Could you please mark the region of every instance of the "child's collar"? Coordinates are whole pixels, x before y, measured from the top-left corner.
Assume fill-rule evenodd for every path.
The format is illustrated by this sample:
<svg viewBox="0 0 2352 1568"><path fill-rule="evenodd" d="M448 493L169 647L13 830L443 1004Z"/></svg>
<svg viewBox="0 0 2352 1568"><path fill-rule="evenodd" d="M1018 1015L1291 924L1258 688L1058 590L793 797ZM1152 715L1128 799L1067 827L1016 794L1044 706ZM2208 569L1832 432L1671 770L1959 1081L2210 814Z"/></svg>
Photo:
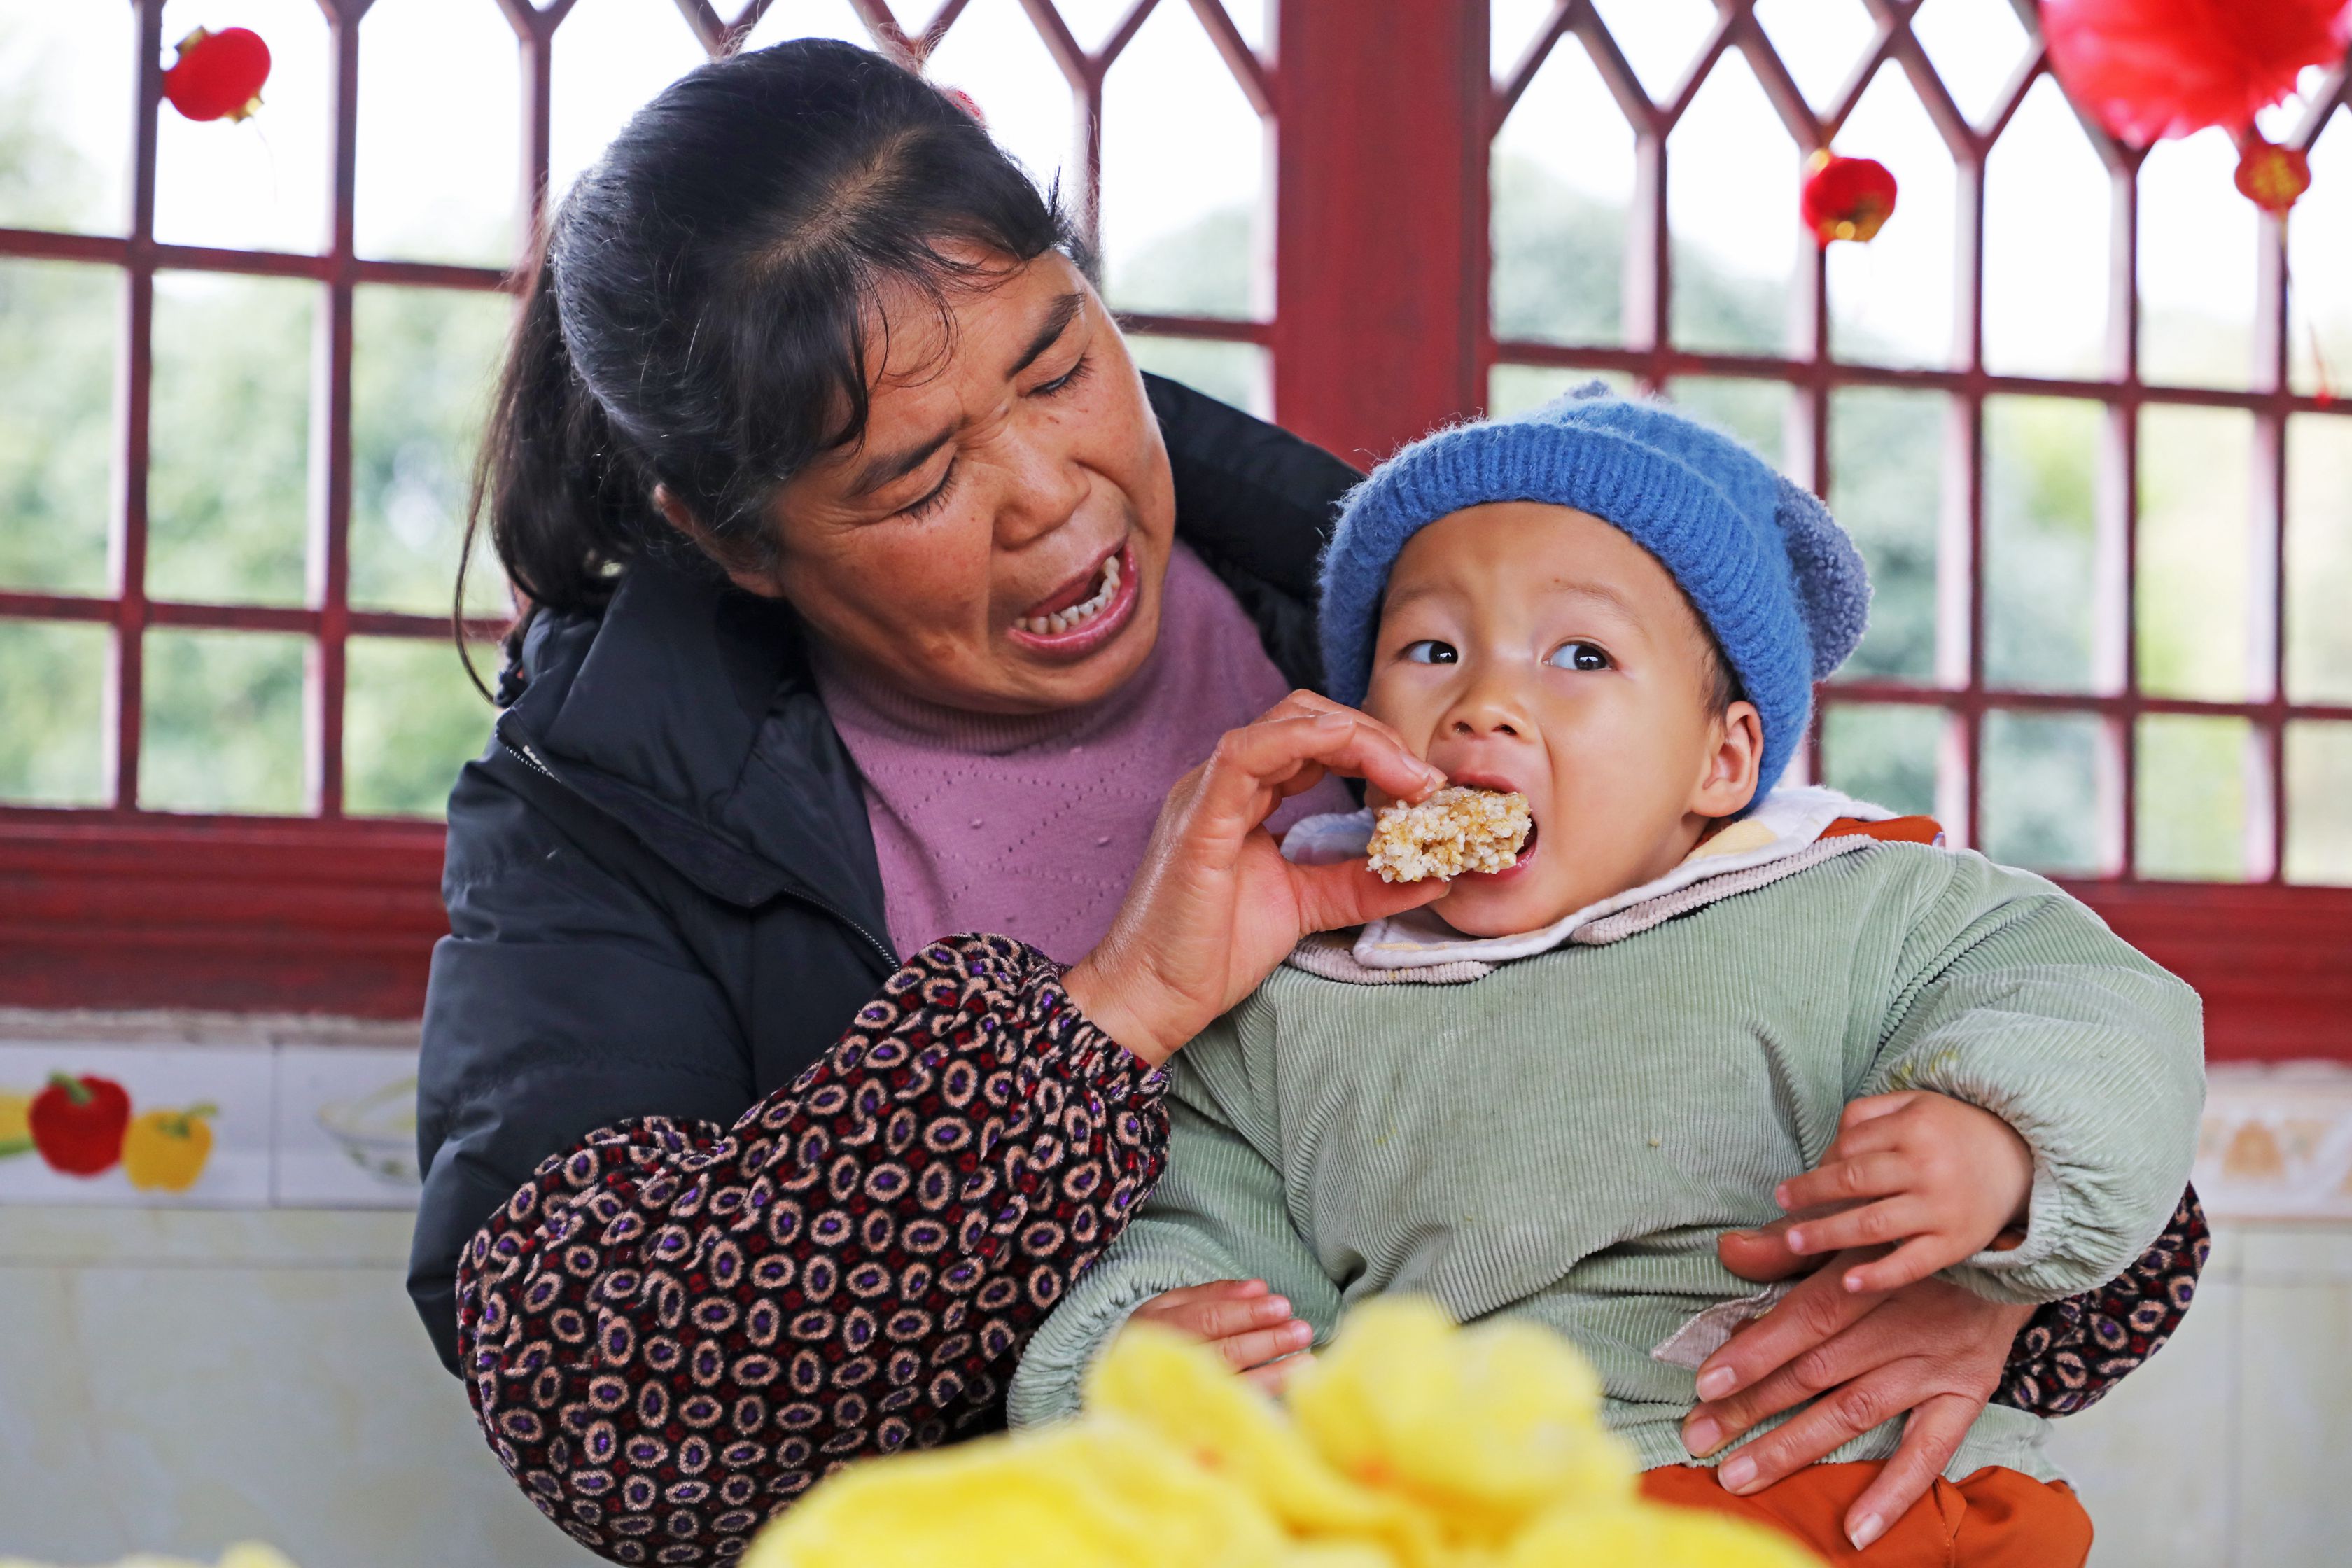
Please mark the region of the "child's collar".
<svg viewBox="0 0 2352 1568"><path fill-rule="evenodd" d="M1656 910L1658 920L1804 868L1821 859L1890 837L1942 842L1933 825L1820 787L1782 787L1773 792L1748 815L1708 837L1663 877L1589 905L1534 931L1486 938L1465 937L1426 910L1413 910L1362 927L1350 942L1344 932L1311 938L1291 958L1293 964L1329 977L1375 982L1391 979L1465 980L1478 978L1499 963L1547 952L1572 940L1590 942L1615 940L1658 921L1634 919L1629 912L1692 889ZM1367 810L1305 818L1292 828L1282 845L1286 858L1304 863L1334 863L1364 855L1375 814ZM1827 829L1851 822L1851 829L1825 837ZM1395 971L1444 971L1408 976ZM1890 830L1872 831L1877 824L1899 825Z"/></svg>

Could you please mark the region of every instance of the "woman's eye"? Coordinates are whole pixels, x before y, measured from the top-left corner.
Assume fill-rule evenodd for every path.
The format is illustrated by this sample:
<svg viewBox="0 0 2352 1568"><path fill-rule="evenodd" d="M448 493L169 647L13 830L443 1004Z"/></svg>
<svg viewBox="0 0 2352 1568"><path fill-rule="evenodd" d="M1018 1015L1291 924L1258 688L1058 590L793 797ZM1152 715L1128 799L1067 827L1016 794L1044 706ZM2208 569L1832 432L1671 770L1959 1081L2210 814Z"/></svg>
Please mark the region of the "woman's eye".
<svg viewBox="0 0 2352 1568"><path fill-rule="evenodd" d="M1554 668L1584 671L1599 671L1612 668L1608 655L1595 645L1573 641L1563 645L1551 655L1547 662Z"/></svg>
<svg viewBox="0 0 2352 1568"><path fill-rule="evenodd" d="M937 486L923 497L900 509L898 515L918 518L924 516L942 501L956 474L960 463L952 458Z"/></svg>
<svg viewBox="0 0 2352 1568"><path fill-rule="evenodd" d="M1043 384L1033 390L1033 395L1052 396L1069 389L1083 380L1090 369L1091 362L1087 356L1082 355L1068 372L1050 382Z"/></svg>
<svg viewBox="0 0 2352 1568"><path fill-rule="evenodd" d="M1409 644L1402 650L1401 656L1405 661L1417 663L1451 665L1458 662L1459 653L1452 645L1434 639L1421 639Z"/></svg>

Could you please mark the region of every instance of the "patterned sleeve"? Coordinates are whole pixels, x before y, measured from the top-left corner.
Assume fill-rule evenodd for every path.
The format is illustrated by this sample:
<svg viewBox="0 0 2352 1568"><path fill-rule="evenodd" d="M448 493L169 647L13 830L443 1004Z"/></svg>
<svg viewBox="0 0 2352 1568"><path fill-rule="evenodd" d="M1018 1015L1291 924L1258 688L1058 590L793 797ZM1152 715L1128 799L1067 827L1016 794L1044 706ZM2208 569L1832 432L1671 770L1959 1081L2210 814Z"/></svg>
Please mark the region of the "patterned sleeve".
<svg viewBox="0 0 2352 1568"><path fill-rule="evenodd" d="M2051 1418L2087 1409L2160 1349L2183 1321L2210 1250L2210 1233L2202 1207L2191 1185L2157 1240L2124 1273L2097 1290L2049 1302L2039 1309L2015 1341L1994 1400Z"/></svg>
<svg viewBox="0 0 2352 1568"><path fill-rule="evenodd" d="M1077 1273L1106 1247L1157 1178L1167 1138L1163 1073L1145 1068L1073 1007L1050 959L1007 937L963 936L935 943L893 976L827 1056L733 1126L647 1117L614 1124L549 1160L471 1241L458 1266L459 1341L470 1398L494 1451L536 1506L584 1546L623 1563L732 1562L761 1522L835 1468L863 1456L930 1445L995 1424L1017 1352Z"/></svg>

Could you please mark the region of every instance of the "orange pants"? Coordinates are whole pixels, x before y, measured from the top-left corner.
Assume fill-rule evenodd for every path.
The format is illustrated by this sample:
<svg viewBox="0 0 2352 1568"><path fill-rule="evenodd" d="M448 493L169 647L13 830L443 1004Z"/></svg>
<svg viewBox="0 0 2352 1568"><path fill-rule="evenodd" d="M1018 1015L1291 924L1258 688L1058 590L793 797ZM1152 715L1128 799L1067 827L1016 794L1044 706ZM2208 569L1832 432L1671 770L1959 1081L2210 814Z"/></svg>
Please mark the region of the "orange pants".
<svg viewBox="0 0 2352 1568"><path fill-rule="evenodd" d="M1758 1492L1741 1497L1723 1489L1711 1468L1672 1465L1645 1472L1641 1493L1651 1500L1714 1510L1779 1527L1834 1564L1879 1568L2082 1568L2094 1537L2091 1520L2070 1488L2062 1482L2042 1483L2010 1468L1988 1466L1957 1484L1938 1478L1928 1492L1865 1551L1856 1552L1844 1533L1844 1515L1881 1468L1875 1461L1811 1465Z"/></svg>

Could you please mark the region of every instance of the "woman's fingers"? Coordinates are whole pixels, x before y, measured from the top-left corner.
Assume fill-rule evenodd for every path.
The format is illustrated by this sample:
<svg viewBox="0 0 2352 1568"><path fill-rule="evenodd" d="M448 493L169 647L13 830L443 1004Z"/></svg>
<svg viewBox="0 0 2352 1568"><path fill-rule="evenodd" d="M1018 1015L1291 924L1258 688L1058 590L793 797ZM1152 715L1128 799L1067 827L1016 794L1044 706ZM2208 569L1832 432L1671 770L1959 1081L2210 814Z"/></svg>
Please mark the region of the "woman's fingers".
<svg viewBox="0 0 2352 1568"><path fill-rule="evenodd" d="M1741 1278L1759 1283L1775 1281L1818 1266L1819 1259L1798 1254L1789 1247L1785 1237L1789 1229L1800 1223L1799 1216L1791 1215L1753 1230L1723 1232L1717 1238L1718 1258L1725 1268Z"/></svg>
<svg viewBox="0 0 2352 1568"><path fill-rule="evenodd" d="M1701 1365L1696 1387L1707 1411L1741 1389L1752 1389L1780 1369L1818 1349L1867 1314L1875 1302L1843 1290L1834 1270L1826 1268L1801 1281L1765 1314L1747 1326ZM1725 1432L1727 1437L1765 1415L1785 1409L1826 1384L1793 1392L1778 1403L1768 1403ZM1842 1266L1863 1260L1859 1255L1836 1260Z"/></svg>
<svg viewBox="0 0 2352 1568"><path fill-rule="evenodd" d="M1303 763L1312 762L1332 771L1359 775L1389 793L1403 798L1418 798L1444 782L1443 773L1412 755L1391 731L1345 709L1269 721L1228 732L1222 738L1200 784L1200 805L1216 818L1246 829L1256 827L1270 808L1269 795Z"/></svg>
<svg viewBox="0 0 2352 1568"><path fill-rule="evenodd" d="M1848 1536L1857 1550L1865 1549L1922 1498L1949 1462L1983 1405L1964 1394L1942 1394L1926 1400L1911 1411L1899 1448L1848 1510L1844 1522Z"/></svg>
<svg viewBox="0 0 2352 1568"><path fill-rule="evenodd" d="M1774 1199L1786 1210L1795 1211L1812 1206L1882 1197L1908 1190L1917 1178L1912 1163L1901 1155L1889 1152L1870 1152L1827 1160L1814 1170L1779 1184ZM1791 1237L1791 1245L1801 1250L1823 1250L1819 1247L1807 1248ZM1814 1227L1809 1224L1803 1227L1810 1233Z"/></svg>
<svg viewBox="0 0 2352 1568"><path fill-rule="evenodd" d="M1819 1460L1842 1445L1910 1408L1927 1392L1921 1385L1922 1365L1899 1360L1877 1367L1834 1387L1801 1412L1726 1458L1718 1468L1718 1478L1726 1489L1744 1495L1770 1485Z"/></svg>
<svg viewBox="0 0 2352 1568"><path fill-rule="evenodd" d="M1413 883L1388 883L1366 868L1360 860L1322 866L1293 866L1290 875L1303 930L1326 931L1364 924L1434 900L1444 893L1447 884L1434 878Z"/></svg>

